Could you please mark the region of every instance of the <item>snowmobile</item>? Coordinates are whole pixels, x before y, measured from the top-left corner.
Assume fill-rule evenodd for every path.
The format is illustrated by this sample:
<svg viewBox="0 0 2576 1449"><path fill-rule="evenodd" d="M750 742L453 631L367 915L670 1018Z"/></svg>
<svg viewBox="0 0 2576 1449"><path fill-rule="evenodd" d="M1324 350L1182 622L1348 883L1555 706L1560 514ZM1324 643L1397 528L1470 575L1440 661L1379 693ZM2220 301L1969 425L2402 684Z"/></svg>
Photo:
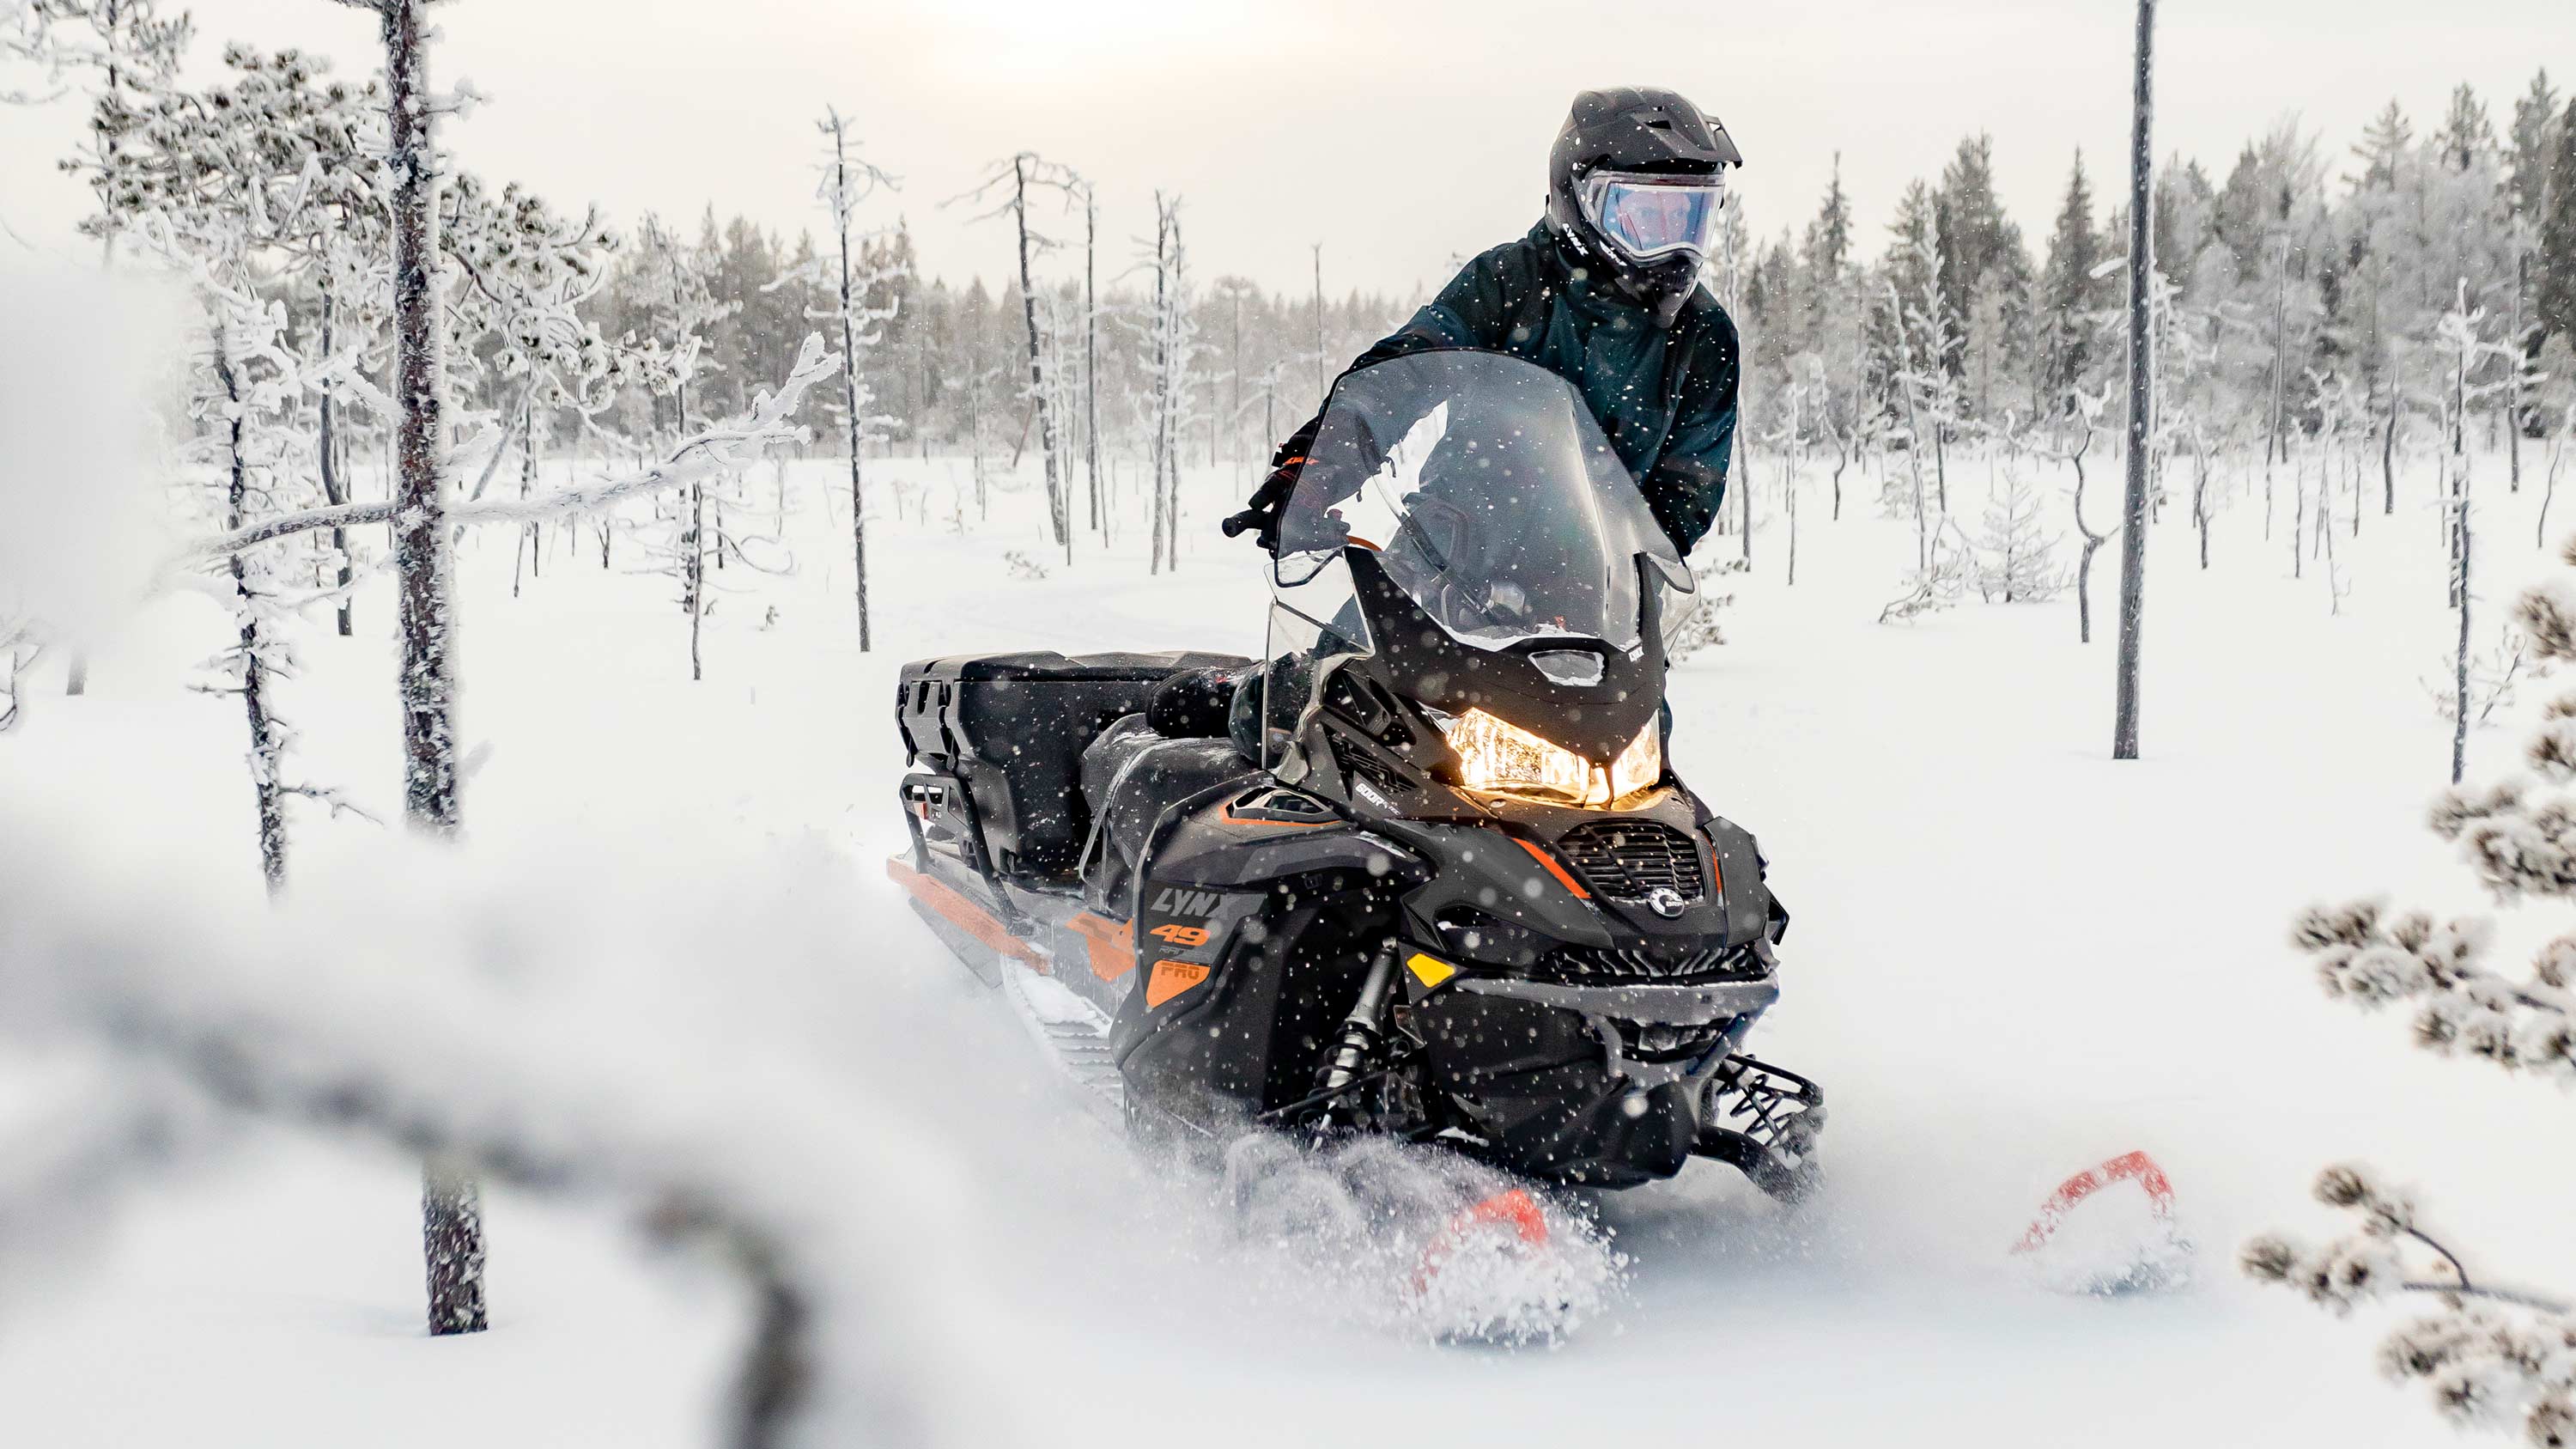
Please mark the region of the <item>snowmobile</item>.
<svg viewBox="0 0 2576 1449"><path fill-rule="evenodd" d="M1277 528L1267 648L1261 660L1202 653L992 654L914 662L901 671L897 717L914 768L899 785L911 846L888 864L923 919L980 977L1011 989L1068 1066L1113 1101L1132 1132L1157 1142L1221 1144L1250 1128L1431 1142L1538 1183L1616 1188L1674 1176L1694 1155L1726 1161L1774 1196L1794 1197L1811 1183L1824 1108L1817 1084L1744 1054L1745 1039L1778 995L1776 949L1788 925L1751 834L1710 810L1665 767L1662 622L1694 580L1575 388L1541 366L1489 352L1433 349L1373 364L1338 379Z"/></svg>

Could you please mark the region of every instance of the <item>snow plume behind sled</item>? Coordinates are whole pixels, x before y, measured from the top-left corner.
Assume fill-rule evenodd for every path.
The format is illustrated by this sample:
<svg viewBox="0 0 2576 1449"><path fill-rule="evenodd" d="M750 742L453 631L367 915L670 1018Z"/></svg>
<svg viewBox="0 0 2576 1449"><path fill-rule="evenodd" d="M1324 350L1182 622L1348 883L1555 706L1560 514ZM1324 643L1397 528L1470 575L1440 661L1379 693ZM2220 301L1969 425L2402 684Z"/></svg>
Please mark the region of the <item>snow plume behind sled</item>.
<svg viewBox="0 0 2576 1449"><path fill-rule="evenodd" d="M1240 1246L1258 1257L1254 1270L1283 1291L1302 1296L1327 1295L1326 1311L1382 1330L1442 1342L1518 1346L1559 1342L1615 1302L1624 1288L1628 1258L1612 1247L1609 1232L1578 1204L1439 1149L1362 1136L1309 1149L1278 1133L1253 1133L1237 1139L1227 1149L1222 1186Z"/></svg>
<svg viewBox="0 0 2576 1449"><path fill-rule="evenodd" d="M2068 1295L2110 1297L2173 1291L2189 1284L2195 1250L2176 1224L2172 1186L2159 1165L2145 1152L2129 1152L2069 1178L2056 1189L2011 1253L2041 1287Z"/></svg>

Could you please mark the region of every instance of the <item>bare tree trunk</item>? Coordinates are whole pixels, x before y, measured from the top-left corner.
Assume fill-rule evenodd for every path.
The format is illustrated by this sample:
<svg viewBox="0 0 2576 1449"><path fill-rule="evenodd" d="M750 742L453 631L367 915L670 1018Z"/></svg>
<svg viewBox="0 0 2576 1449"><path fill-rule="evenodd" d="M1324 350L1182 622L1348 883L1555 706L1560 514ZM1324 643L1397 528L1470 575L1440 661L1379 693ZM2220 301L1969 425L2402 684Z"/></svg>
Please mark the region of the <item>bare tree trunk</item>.
<svg viewBox="0 0 2576 1449"><path fill-rule="evenodd" d="M860 653L870 652L872 644L869 604L864 495L861 452L863 430L856 375L858 364L848 206L839 199L848 196L845 126L836 109L828 112L827 126L833 138L836 227L840 257L838 293L843 340L842 378L848 429L849 476ZM1023 220L1021 236L1024 296L1026 284L1026 233ZM1031 315L1032 377L1037 376L1033 311ZM1055 488L1052 454L1047 467L1051 497ZM693 621L693 678L696 665L696 627Z"/></svg>
<svg viewBox="0 0 2576 1449"><path fill-rule="evenodd" d="M2466 457L2462 454L2457 457L2458 474L2454 486L2456 521L2458 629L2455 659L2454 729L2450 781L2455 786L2463 782L2469 714L2472 597L2470 585L2471 535Z"/></svg>
<svg viewBox="0 0 2576 1449"><path fill-rule="evenodd" d="M1096 246L1097 212L1096 198L1087 182L1085 186L1086 224L1084 292L1085 306L1084 398L1085 412L1085 448L1091 529L1105 540L1099 454L1099 419L1097 378L1098 356L1098 308L1096 298Z"/></svg>
<svg viewBox="0 0 2576 1449"><path fill-rule="evenodd" d="M2400 404L2395 376L2392 368L2387 416L2383 433L2381 456L2384 492L2383 516L2394 516L2394 441L2397 434Z"/></svg>
<svg viewBox="0 0 2576 1449"><path fill-rule="evenodd" d="M704 500L702 484L691 484L689 491L690 524L685 532L684 587L689 616L691 677L693 682L702 681L702 622L705 610L704 590L705 586Z"/></svg>
<svg viewBox="0 0 2576 1449"><path fill-rule="evenodd" d="M1787 586L1794 587L1796 572L1797 538L1796 482L1793 472L1788 468L1784 468L1784 485L1786 514L1788 525Z"/></svg>
<svg viewBox="0 0 2576 1449"><path fill-rule="evenodd" d="M1048 402L1037 321L1031 262L1031 243L1027 211L1027 170L1032 157L1024 153L1013 158L1014 196L1012 207L1017 228L1019 273L1028 350L1028 367L1035 420L1038 426L1047 494L1055 537L1069 565L1072 560L1068 499L1059 472L1055 422Z"/></svg>
<svg viewBox="0 0 2576 1449"><path fill-rule="evenodd" d="M2195 426L2195 457L2193 503L2193 520L2197 535L2199 569L2205 573L2209 568L2210 515L2207 506L2207 488L2209 469L2209 455L2205 443L2199 440Z"/></svg>
<svg viewBox="0 0 2576 1449"><path fill-rule="evenodd" d="M1835 435L1837 454L1835 467L1832 476L1832 508L1830 521L1838 523L1842 500L1841 479L1849 463L1852 450L1846 438L1838 430Z"/></svg>
<svg viewBox="0 0 2576 1449"><path fill-rule="evenodd" d="M1914 362L1901 298L1894 281L1890 280L1886 285L1900 351L1899 385L1907 410L1909 472L1911 477L1918 551L1918 571L1929 568L1929 543L1924 480L1921 467L1922 432L1914 378Z"/></svg>
<svg viewBox="0 0 2576 1449"><path fill-rule="evenodd" d="M2528 284L2528 253L2518 247L2515 260L2516 271L2507 344L2512 350L2506 360L2511 370L2507 387L2506 428L2508 443L2510 492L2518 493L2522 475L2520 456L2523 426L2522 383L2524 357L2523 296ZM2576 184L2575 178L2559 184Z"/></svg>
<svg viewBox="0 0 2576 1449"><path fill-rule="evenodd" d="M260 651L263 639L243 557L237 552L228 558L228 569L241 610L239 641L243 662L240 688L250 737L249 760L253 778L263 879L272 898L283 891L287 849L282 794L277 777L265 691L265 670ZM227 352L223 328L219 324L213 334L214 368L231 405L228 438L227 529L237 531L244 525L247 506L249 465L245 450L247 422L239 379Z"/></svg>
<svg viewBox="0 0 2576 1449"><path fill-rule="evenodd" d="M926 316L916 318L914 325L915 347L914 428L920 458L926 462L928 458L929 428L929 333Z"/></svg>
<svg viewBox="0 0 2576 1449"><path fill-rule="evenodd" d="M346 480L342 475L336 411L336 385L325 384L319 400L319 473L328 504L339 505L350 502ZM337 584L340 594L336 609L336 630L339 637L352 637L353 602L349 595L354 572L347 552L346 528L334 527L331 531L331 545L339 557ZM327 281L321 294L321 350L326 361L331 357L335 343L336 301Z"/></svg>
<svg viewBox="0 0 2576 1449"><path fill-rule="evenodd" d="M2273 366L2265 464L2266 505L2265 537L2270 538L2273 516L2273 472L2276 461L2286 458L2286 444L2282 431L2285 385L2286 313L2286 273L2288 238L2286 231L2279 239L2279 249L2276 258L2276 303L2272 329L2275 353Z"/></svg>
<svg viewBox="0 0 2576 1449"><path fill-rule="evenodd" d="M2459 517L2466 509L2465 423L2467 358L2465 352L2455 366L2455 388L2449 411L2449 458L2446 463L2445 490L2449 511L2444 520L2451 565L2447 603L2466 612L2467 562L2460 549L2466 537Z"/></svg>
<svg viewBox="0 0 2576 1449"><path fill-rule="evenodd" d="M2091 441L2091 425L2088 419L2085 437L2068 459L2076 471L2077 481L2073 501L2073 508L2081 549L2076 581L2079 617L2079 644L2089 645L2091 637L2090 568L2095 554L2111 535L2096 534L2084 520L2083 495L2088 482L2083 460Z"/></svg>
<svg viewBox="0 0 2576 1449"><path fill-rule="evenodd" d="M1312 245L1314 319L1316 361L1316 383L1319 400L1328 392L1325 355L1324 298L1321 283L1320 265L1321 241Z"/></svg>
<svg viewBox="0 0 2576 1449"><path fill-rule="evenodd" d="M1739 492L1740 551L1743 562L1749 566L1753 558L1753 494L1755 478L1750 461L1750 446L1739 432L1736 446L1738 455L1734 471L1742 476Z"/></svg>
<svg viewBox="0 0 2576 1449"><path fill-rule="evenodd" d="M1156 194L1157 224L1154 283L1153 350L1154 376L1152 462L1152 480L1149 510L1149 576L1160 574L1163 562L1166 500L1164 482L1170 438L1171 380L1170 336L1167 293L1170 214Z"/></svg>
<svg viewBox="0 0 2576 1449"><path fill-rule="evenodd" d="M2546 520L2550 505L2554 500L2554 490L2570 438L2576 438L2576 408L2570 408L2560 437L2554 445L2547 475L2543 501L2535 531L2535 546L2545 546Z"/></svg>
<svg viewBox="0 0 2576 1449"><path fill-rule="evenodd" d="M2136 63L2133 113L2128 364L2130 387L2122 559L2120 632L2116 672L2113 758L2123 761L2138 758L2140 744L2140 688L2146 531L2148 522L2150 421L2154 390L2152 374L2151 287L2153 274L2152 117L2153 33L2156 0L2138 0L2136 30Z"/></svg>
<svg viewBox="0 0 2576 1449"><path fill-rule="evenodd" d="M454 712L451 563L441 468L443 391L434 117L423 10L429 0L379 0L387 59L388 161L395 183L390 205L396 333L395 543L401 704L404 723L406 814L414 827L436 836L452 836L460 824ZM424 1169L424 1238L431 1333L438 1335L483 1331L488 1325L482 1270L484 1255L478 1194L471 1180L433 1167Z"/></svg>
<svg viewBox="0 0 2576 1449"><path fill-rule="evenodd" d="M533 390L523 399L521 496L524 500L532 495L537 469L533 440ZM540 538L537 525L532 522L522 526L514 552L513 597L518 598L521 592L521 571L523 557L527 569L533 574L538 564L538 549Z"/></svg>

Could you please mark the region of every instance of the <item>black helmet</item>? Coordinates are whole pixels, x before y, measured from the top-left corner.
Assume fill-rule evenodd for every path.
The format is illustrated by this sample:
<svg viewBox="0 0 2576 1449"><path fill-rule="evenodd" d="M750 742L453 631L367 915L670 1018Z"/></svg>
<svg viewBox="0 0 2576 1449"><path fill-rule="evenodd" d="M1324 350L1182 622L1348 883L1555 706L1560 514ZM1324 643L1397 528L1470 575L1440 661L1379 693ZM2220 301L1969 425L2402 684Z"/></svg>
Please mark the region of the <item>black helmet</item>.
<svg viewBox="0 0 2576 1449"><path fill-rule="evenodd" d="M1689 297L1709 250L1728 167L1743 165L1743 158L1721 124L1675 92L1657 88L1620 88L1579 93L1551 151L1548 217L1551 228L1579 264L1602 273L1621 296L1653 313L1659 325L1670 326ZM1649 212L1643 232L1632 220L1639 210L1622 204L1640 198Z"/></svg>

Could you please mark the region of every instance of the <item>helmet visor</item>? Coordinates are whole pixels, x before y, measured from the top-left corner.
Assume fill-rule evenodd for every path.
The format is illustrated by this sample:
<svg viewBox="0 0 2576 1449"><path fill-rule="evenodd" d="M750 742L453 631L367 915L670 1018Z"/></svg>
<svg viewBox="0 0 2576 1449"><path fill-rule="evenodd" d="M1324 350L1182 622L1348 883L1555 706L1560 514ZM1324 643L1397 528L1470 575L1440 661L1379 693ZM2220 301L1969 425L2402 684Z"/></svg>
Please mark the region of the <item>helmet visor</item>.
<svg viewBox="0 0 2576 1449"><path fill-rule="evenodd" d="M1603 237L1628 255L1643 260L1686 251L1704 258L1713 251L1725 194L1722 172L1714 176L1682 178L1598 173L1586 180L1582 195L1589 218Z"/></svg>

